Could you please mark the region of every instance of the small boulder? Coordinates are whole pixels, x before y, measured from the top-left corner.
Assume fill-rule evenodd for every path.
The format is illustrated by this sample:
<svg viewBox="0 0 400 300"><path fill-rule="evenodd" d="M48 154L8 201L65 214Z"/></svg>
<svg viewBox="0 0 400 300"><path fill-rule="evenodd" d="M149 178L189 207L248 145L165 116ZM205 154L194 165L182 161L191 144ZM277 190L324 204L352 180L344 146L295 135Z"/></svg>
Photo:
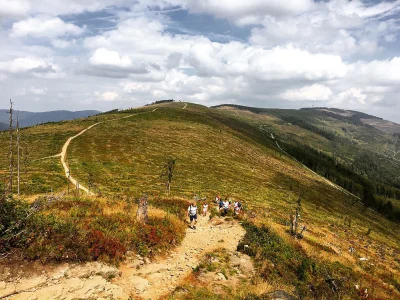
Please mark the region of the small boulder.
<svg viewBox="0 0 400 300"><path fill-rule="evenodd" d="M135 288L138 293L141 293L148 289L149 284L149 282L148 280L138 276L132 276L131 279L132 284L134 288Z"/></svg>
<svg viewBox="0 0 400 300"><path fill-rule="evenodd" d="M278 290L271 293L264 295L266 299L277 300L296 300L298 299L284 291L280 290Z"/></svg>
<svg viewBox="0 0 400 300"><path fill-rule="evenodd" d="M224 274L220 273L217 274L218 280L224 281L227 280L227 279Z"/></svg>

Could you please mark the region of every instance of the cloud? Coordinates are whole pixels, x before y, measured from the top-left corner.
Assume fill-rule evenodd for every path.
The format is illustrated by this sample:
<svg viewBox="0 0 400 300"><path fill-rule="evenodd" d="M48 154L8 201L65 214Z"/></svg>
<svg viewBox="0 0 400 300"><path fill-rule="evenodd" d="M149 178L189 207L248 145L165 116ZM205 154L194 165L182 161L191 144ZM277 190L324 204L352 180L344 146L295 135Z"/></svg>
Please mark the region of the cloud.
<svg viewBox="0 0 400 300"><path fill-rule="evenodd" d="M47 92L47 88L37 88L33 86L30 88L30 92L35 95L42 95L46 93Z"/></svg>
<svg viewBox="0 0 400 300"><path fill-rule="evenodd" d="M396 0L397 1L386 1L380 2L374 5L370 5L366 3L359 0L348 1L346 0L335 0L328 2L328 6L331 10L336 11L345 15L356 15L362 17L372 17L386 13L393 10L395 8L400 6L400 1Z"/></svg>
<svg viewBox="0 0 400 300"><path fill-rule="evenodd" d="M259 50L252 54L249 60L250 76L266 80L298 79L311 80L328 80L338 78L343 78L346 74L347 70L347 66L342 60L340 56L324 54L313 54L303 50L289 46L287 47L276 47L270 50Z"/></svg>
<svg viewBox="0 0 400 300"><path fill-rule="evenodd" d="M142 63L134 64L129 56L125 55L120 55L117 51L113 51L102 48L98 48L89 59L89 65L83 71L84 73L101 77L122 78L128 77L131 74L145 74L149 72L146 67Z"/></svg>
<svg viewBox="0 0 400 300"><path fill-rule="evenodd" d="M0 70L9 73L16 74L23 73L27 73L31 72L37 75L49 73L56 73L60 70L58 66L48 61L39 58L21 57L10 61L6 61L0 62Z"/></svg>
<svg viewBox="0 0 400 300"><path fill-rule="evenodd" d="M67 23L57 17L52 18L47 16L37 16L39 17L30 18L14 23L12 27L11 34L12 37L19 37L32 36L38 38L54 38L64 36L74 36L81 35L85 30L73 24Z"/></svg>
<svg viewBox="0 0 400 300"><path fill-rule="evenodd" d="M121 7L126 6L132 2L129 0L70 0L68 1L62 0L0 0L0 16L14 17L32 14L36 15L39 14L44 14L54 16L74 14L79 14L85 12L94 12L102 10L109 7Z"/></svg>
<svg viewBox="0 0 400 300"><path fill-rule="evenodd" d="M122 21L115 29L98 36L86 39L84 43L88 48L99 47L89 59L91 66L101 67L101 75L105 77L108 71L109 76L122 78L127 76L131 73L145 73L142 68L133 65L133 60L142 62L146 70L150 70L149 65L155 63L161 68L152 74L159 74L171 68L171 55L176 56L175 66L188 67L194 70L197 75L204 77L219 76L238 76L242 75L259 80L277 80L286 79L315 80L327 80L344 77L347 70L346 65L339 56L319 53L314 54L290 45L268 49L237 42L222 43L212 42L205 37L182 35L177 34L173 35L165 31L165 27L160 22L140 17ZM118 53L129 53L130 55L122 55Z"/></svg>
<svg viewBox="0 0 400 300"><path fill-rule="evenodd" d="M96 96L100 97L101 100L106 101L114 101L118 96L119 95L115 92L108 91L101 93L101 94L97 92L98 93L95 93Z"/></svg>
<svg viewBox="0 0 400 300"><path fill-rule="evenodd" d="M183 5L188 8L190 12L197 13L204 13L213 15L220 18L225 18L233 21L241 25L258 23L259 19L267 15L279 16L286 15L296 15L311 10L314 6L314 2L310 0L289 0L285 1L275 0L266 0L262 1L256 0L249 0L245 1L239 0L222 0L218 1L208 0L189 0L183 1Z"/></svg>
<svg viewBox="0 0 400 300"><path fill-rule="evenodd" d="M366 103L367 95L362 93L361 89L355 88L351 88L343 92L339 93L333 102L334 103L338 105L342 105L344 104L348 105L353 104L364 104Z"/></svg>
<svg viewBox="0 0 400 300"><path fill-rule="evenodd" d="M389 60L375 60L368 62L363 61L355 63L352 67L353 80L360 82L367 83L372 83L376 85L396 85L400 84L400 57L394 57Z"/></svg>
<svg viewBox="0 0 400 300"><path fill-rule="evenodd" d="M280 98L291 101L325 101L329 100L332 94L332 90L328 87L323 85L317 84L312 84L314 85L307 86L297 89L290 89L280 94Z"/></svg>
<svg viewBox="0 0 400 300"><path fill-rule="evenodd" d="M127 68L131 66L132 62L129 56L123 56L119 55L119 53L115 51L110 51L103 48L101 48L96 50L89 60L90 64L98 66L99 65L105 65L118 67L123 68Z"/></svg>
<svg viewBox="0 0 400 300"><path fill-rule="evenodd" d="M359 1L353 1L333 0L325 3L323 2L318 3L312 11L300 15L279 17L273 16L266 16L258 23L262 26L257 26L252 29L249 39L250 43L254 45L260 45L264 47L273 47L279 45L291 44L297 47L313 52L321 52L325 53L338 54L345 57L350 57L354 55L370 56L383 49L378 45L382 40L386 43L395 42L399 31L399 26L395 20L389 19L380 20L372 17L381 17L386 13L393 13L400 8L400 1L392 2L386 2L369 6Z"/></svg>
<svg viewBox="0 0 400 300"><path fill-rule="evenodd" d="M366 111L385 106L388 111L397 105L400 93L400 58L396 57L400 25L394 13L400 10L399 1L375 3L357 0L301 1L175 0L70 0L14 0L7 9L15 11L3 17L6 0L0 0L1 36L3 41L0 62L0 88L6 94L14 95L20 92L19 98L29 106L32 93L41 94L37 103L44 109L94 105L98 109L108 109L142 104L157 99L173 98L209 105L229 102L257 106L294 107L309 105L309 101L319 101L319 105L329 105ZM189 23L168 10L184 9L195 22ZM51 93L46 88L46 78L62 78L51 82ZM224 42L214 38L218 35L226 36ZM22 96L21 86L26 86Z"/></svg>
<svg viewBox="0 0 400 300"><path fill-rule="evenodd" d="M69 47L74 44L75 44L75 40L69 41L70 40L56 39L54 40L52 40L51 43L53 46L53 47L61 49L65 49Z"/></svg>
<svg viewBox="0 0 400 300"><path fill-rule="evenodd" d="M18 17L26 15L29 10L30 10L31 6L29 2L25 0L0 0L0 19L3 17Z"/></svg>

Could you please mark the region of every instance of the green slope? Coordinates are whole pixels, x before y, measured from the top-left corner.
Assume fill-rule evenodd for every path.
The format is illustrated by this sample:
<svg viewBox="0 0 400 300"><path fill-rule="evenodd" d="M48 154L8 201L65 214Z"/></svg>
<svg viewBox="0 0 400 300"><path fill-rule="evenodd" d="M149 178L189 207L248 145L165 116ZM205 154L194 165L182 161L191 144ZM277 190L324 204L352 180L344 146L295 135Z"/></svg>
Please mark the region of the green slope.
<svg viewBox="0 0 400 300"><path fill-rule="evenodd" d="M286 151L317 172L362 198L366 196L366 192L369 188L375 196L365 202L390 218L400 220L400 211L390 207L398 207L400 203L400 161L398 157L400 146L398 134L393 132L400 125L384 121L378 118L357 112L322 108L294 110L264 109L227 105L218 107L219 111L260 128L271 138L271 133ZM364 120L375 120L392 124L390 129L385 131L364 123Z"/></svg>
<svg viewBox="0 0 400 300"><path fill-rule="evenodd" d="M175 158L177 163L176 172L172 182L172 196L193 199L194 194L211 199L217 194L242 200L247 210L255 213L256 217L253 222L257 227L267 223L289 246L281 248L303 254L279 253L285 259L282 264L295 266L286 270L293 275L270 279L285 286L287 290L304 288L312 281L302 278L297 286L289 279L295 276L307 257L313 260L321 270L326 267L336 274L347 274L368 287L374 286L373 296L383 298L400 296L395 287L399 279L400 262L397 254L400 250L399 239L400 229L398 225L360 204L358 199L343 192L280 151L276 144L276 138L285 147L292 147L298 143L319 148L329 155L333 141L327 138L333 130L323 125L323 119L296 126L277 117L278 112L255 114L245 110L209 108L189 103L184 110L184 103L166 103L128 111L110 113L87 119L25 129L23 135L31 149L35 149L32 159L57 154L66 138L99 121L108 121L94 127L72 141L67 154L71 174L85 186L90 173L95 191L107 195L129 195L137 197L147 192L151 197L164 196L165 179L160 177L169 158ZM35 171L45 186L55 186L58 191L66 190L66 182L57 183L55 174L63 179L59 158L32 162L27 177ZM303 240L299 243L290 238L287 232L289 215L295 207L299 194L302 199L302 222L308 229ZM5 175L7 168L6 151L4 147L1 151L1 168ZM349 298L357 299L353 284L349 284L345 291ZM312 278L324 283L324 272L316 270ZM346 251L351 244L357 248L356 254L350 254ZM6 144L7 134L0 134L1 143ZM266 247L264 242L254 243L254 247ZM279 261L277 267L271 271L279 277ZM370 259L364 264L358 259L366 256ZM380 255L383 247L386 253L384 261ZM324 136L319 130L325 130L329 134ZM112 120L130 115L134 116L118 120ZM351 226L345 225L351 218Z"/></svg>

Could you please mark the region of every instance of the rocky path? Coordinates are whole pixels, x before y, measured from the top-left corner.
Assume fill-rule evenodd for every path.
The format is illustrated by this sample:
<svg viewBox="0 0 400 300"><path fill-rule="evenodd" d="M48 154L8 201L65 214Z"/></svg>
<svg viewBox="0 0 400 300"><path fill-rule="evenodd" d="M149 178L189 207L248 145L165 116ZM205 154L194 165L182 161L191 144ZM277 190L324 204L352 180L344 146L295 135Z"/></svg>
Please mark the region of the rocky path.
<svg viewBox="0 0 400 300"><path fill-rule="evenodd" d="M24 300L41 299L130 299L157 299L175 289L182 281L198 264L203 255L216 249L223 248L230 253L235 253L239 241L245 234L244 229L235 221L226 221L215 217L211 222L208 217L200 217L196 230L187 229L186 235L181 245L172 252L167 257L151 262L147 259L135 256L118 268L97 262L82 264L66 264L51 268L34 276L23 278L14 278L4 281L0 281L0 299Z"/></svg>
<svg viewBox="0 0 400 300"><path fill-rule="evenodd" d="M176 288L182 280L185 277L197 266L202 255L215 249L223 248L230 252L235 251L240 239L244 236L245 232L243 228L235 221L227 222L218 218L210 222L208 217L199 217L197 230L187 229L186 236L181 245L166 258L147 264L141 259L137 259L132 262L121 267L121 277L113 279L113 283L123 288L125 292L143 299L157 299L163 295L167 294Z"/></svg>

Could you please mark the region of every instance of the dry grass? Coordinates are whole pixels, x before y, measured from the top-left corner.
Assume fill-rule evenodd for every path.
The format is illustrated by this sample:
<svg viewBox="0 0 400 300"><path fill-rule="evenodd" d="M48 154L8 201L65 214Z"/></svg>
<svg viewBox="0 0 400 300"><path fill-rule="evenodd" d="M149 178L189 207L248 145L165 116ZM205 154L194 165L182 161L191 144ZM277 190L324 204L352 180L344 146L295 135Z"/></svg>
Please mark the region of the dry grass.
<svg viewBox="0 0 400 300"><path fill-rule="evenodd" d="M164 180L160 176L167 159L172 156L177 159L176 173L172 183L172 197L191 200L195 193L212 201L216 194L241 199L247 212L253 211L256 215L254 222L259 225L266 223L276 231L286 243L299 247L311 258L321 264L331 264L336 262L349 267L363 279L363 285L376 288L371 296L385 299L391 295L394 283L381 274L392 273L395 279L400 283L399 239L400 227L358 204L353 199L328 185L324 181L281 154L273 147L238 129L242 124L237 125L222 111L217 111L191 104L183 111L181 103L159 105L156 112L140 115L127 119L105 123L95 127L72 142L68 151L69 163L73 174L82 182L86 181L88 173L92 173L96 189L104 194L120 194L137 197L145 193L158 199L165 192ZM76 121L56 124L49 127L39 126L27 130L24 134L28 136L36 157L56 154L68 135L78 132L95 121L91 119L87 121ZM38 162L30 172L39 176L44 181L37 186L54 186L61 191L67 188L57 158ZM289 214L295 209L297 197L302 194L302 223L308 227L303 241L296 242L287 234ZM278 280L258 283L250 288L259 294L276 289L292 291L294 287ZM330 146L321 136L307 135L305 130L296 128L295 139L309 139L322 144L322 148ZM115 206L103 208L106 215L121 213L125 207L116 200ZM256 123L276 121L270 117L257 115ZM150 209L151 217L163 218L164 212ZM281 131L290 131L294 127L284 124L276 124ZM247 113L239 118L249 122L255 114ZM344 216L351 217L351 227L344 226ZM355 254L350 255L347 248L353 244L356 249ZM7 167L1 155L0 165L5 173ZM385 259L380 259L380 247L385 248ZM361 263L359 257L369 257L368 263ZM48 136L57 131L61 133L53 139ZM2 133L0 140L5 143L7 137ZM244 287L238 289L238 293L246 291ZM118 114L103 117L117 118ZM372 231L370 235L366 236L369 227ZM154 106L146 109L153 110Z"/></svg>

